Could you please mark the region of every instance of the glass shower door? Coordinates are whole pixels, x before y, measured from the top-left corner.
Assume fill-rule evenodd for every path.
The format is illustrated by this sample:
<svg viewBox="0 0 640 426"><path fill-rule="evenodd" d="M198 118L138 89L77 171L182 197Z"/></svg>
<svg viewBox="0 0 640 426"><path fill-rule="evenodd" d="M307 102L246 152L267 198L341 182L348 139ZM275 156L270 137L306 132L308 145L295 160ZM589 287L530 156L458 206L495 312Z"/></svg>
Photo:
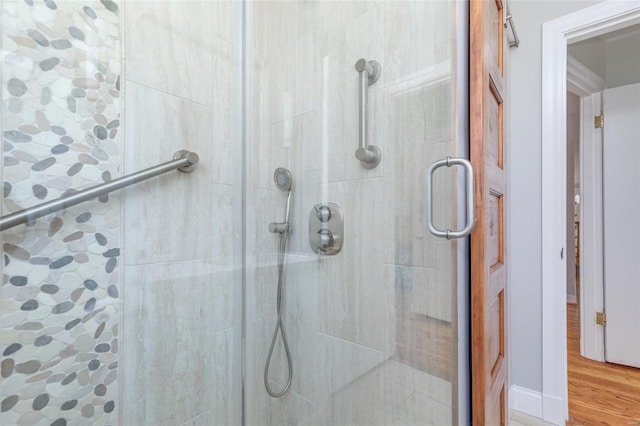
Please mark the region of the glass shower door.
<svg viewBox="0 0 640 426"><path fill-rule="evenodd" d="M465 109L459 101L466 87L458 70L458 60L467 56L455 32L465 33L456 23L463 12L454 1L292 2L267 1L246 3L246 195L247 203L245 324L246 328L245 418L248 425L440 425L457 424L466 401L466 391L460 387L467 370L458 368L466 334L459 332L458 304L463 298L466 279L464 242L435 238L427 230L425 205L425 173L434 161L465 155ZM434 178L434 218L439 229L457 229L464 205L457 183L464 174L454 168L439 169ZM363 89L356 63L361 59L380 63L380 76ZM361 162L355 154L364 132L368 145L380 147L380 164ZM283 191L278 178L279 168L290 172L290 188ZM366 121L358 116L363 97L366 101ZM310 242L322 248L314 252Z"/></svg>

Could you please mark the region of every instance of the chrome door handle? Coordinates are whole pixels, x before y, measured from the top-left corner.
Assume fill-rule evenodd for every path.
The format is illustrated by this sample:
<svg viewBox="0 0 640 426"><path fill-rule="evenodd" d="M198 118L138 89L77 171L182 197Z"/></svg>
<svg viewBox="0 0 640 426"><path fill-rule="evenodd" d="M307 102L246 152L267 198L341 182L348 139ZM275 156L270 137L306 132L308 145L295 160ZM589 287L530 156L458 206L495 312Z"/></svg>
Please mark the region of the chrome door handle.
<svg viewBox="0 0 640 426"><path fill-rule="evenodd" d="M435 236L448 239L461 238L468 236L473 230L475 223L475 207L474 176L472 164L468 160L461 158L454 158L448 157L432 164L426 176L426 199L427 221L429 231ZM439 168L445 166L450 167L455 165L459 165L465 167L466 177L466 224L464 228L460 230L454 231L450 229L443 231L436 228L433 222L433 174Z"/></svg>

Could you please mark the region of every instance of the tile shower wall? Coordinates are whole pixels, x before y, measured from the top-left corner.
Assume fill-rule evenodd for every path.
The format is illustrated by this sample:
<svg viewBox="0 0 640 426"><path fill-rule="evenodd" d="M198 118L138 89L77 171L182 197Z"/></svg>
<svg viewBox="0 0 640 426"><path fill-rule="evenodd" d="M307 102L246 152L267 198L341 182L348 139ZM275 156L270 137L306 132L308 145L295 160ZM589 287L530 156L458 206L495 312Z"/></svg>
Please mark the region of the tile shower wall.
<svg viewBox="0 0 640 426"><path fill-rule="evenodd" d="M116 424L121 410L119 384L121 269L121 202L119 195L109 195L1 233L4 260L0 310L1 392L0 423L21 425ZM2 214L7 214L117 177L121 174L122 154L120 123L121 56L120 3L111 1L2 0L2 126L4 159L2 171L3 189Z"/></svg>
<svg viewBox="0 0 640 426"><path fill-rule="evenodd" d="M1 233L4 255L0 313L1 391L0 424L37 425L112 424L135 425L222 425L239 423L237 373L239 360L234 306L239 303L234 239L234 149L240 143L233 99L240 97L234 3L219 1L115 1L2 0L3 96L2 124L4 155L3 175L3 215L168 160L181 148L198 152L201 162L191 175L175 172L38 220L35 224Z"/></svg>
<svg viewBox="0 0 640 426"><path fill-rule="evenodd" d="M247 146L248 179L247 254L247 420L250 425L413 424L451 424L455 372L455 351L454 269L455 243L438 241L426 231L424 203L424 173L432 162L455 153L454 27L455 1L251 2L248 24L250 33L249 112ZM293 358L293 381L290 393L279 399L270 398L264 389L262 374L276 320L277 236L267 233L268 222L281 220L286 196L274 187L272 176L275 167L289 167L293 176L292 226L285 269L285 327ZM364 169L354 157L358 139L358 89L355 62L362 57L382 63L382 77L369 88L369 142L382 148L382 162L375 170ZM308 247L308 213L320 200L338 203L345 213L345 245L337 256L320 258ZM436 214L438 226L450 225L454 206L443 201L451 200L453 175L443 171L436 183L436 195L443 197ZM286 365L282 342L278 339L269 377L278 390L286 381Z"/></svg>
<svg viewBox="0 0 640 426"><path fill-rule="evenodd" d="M169 174L127 189L124 198L124 286L122 367L123 425L240 425L240 380L232 380L240 370L241 356L235 343L242 335L234 322L234 307L241 309L234 255L234 204L239 188L233 186L237 168L234 159L235 147L240 145L239 122L233 114L234 107L240 100L239 84L241 77L236 36L239 31L234 25L237 8L231 1L134 1L125 3L126 66L125 96L126 122L125 173L170 159L176 151L183 149L197 152L201 160L194 172Z"/></svg>

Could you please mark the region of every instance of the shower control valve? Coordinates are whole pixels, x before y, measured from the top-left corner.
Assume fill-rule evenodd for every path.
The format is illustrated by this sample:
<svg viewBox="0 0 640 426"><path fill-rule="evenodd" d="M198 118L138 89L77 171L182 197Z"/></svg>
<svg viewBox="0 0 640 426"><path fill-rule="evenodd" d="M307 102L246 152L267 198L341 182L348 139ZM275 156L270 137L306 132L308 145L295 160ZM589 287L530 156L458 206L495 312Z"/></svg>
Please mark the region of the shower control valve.
<svg viewBox="0 0 640 426"><path fill-rule="evenodd" d="M341 207L334 203L327 202L316 204L311 210L309 216L309 240L312 250L320 255L335 255L342 249L344 238L344 217Z"/></svg>

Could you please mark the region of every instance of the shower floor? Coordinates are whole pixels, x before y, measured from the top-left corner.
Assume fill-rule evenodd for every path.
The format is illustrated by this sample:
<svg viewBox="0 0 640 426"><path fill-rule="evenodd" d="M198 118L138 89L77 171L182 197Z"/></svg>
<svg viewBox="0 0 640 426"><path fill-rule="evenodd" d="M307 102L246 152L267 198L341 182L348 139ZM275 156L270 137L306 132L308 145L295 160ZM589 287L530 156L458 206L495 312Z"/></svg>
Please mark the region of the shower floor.
<svg viewBox="0 0 640 426"><path fill-rule="evenodd" d="M390 359L366 373L353 382L333 393L324 412L318 413L308 422L302 423L309 426L343 424L368 426L377 425L410 426L443 426L452 423L452 383L397 361Z"/></svg>

